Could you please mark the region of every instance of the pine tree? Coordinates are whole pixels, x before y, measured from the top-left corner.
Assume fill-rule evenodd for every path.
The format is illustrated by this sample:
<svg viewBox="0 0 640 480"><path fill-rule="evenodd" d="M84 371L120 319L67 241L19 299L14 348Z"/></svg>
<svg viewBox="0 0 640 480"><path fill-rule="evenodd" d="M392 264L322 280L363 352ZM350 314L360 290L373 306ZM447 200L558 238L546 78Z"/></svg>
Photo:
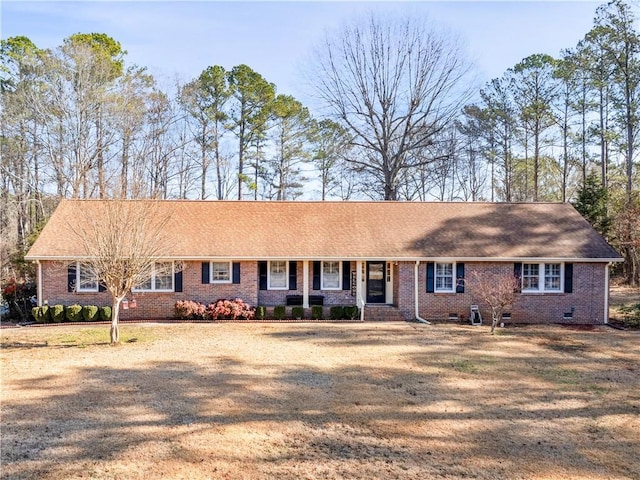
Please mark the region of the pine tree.
<svg viewBox="0 0 640 480"><path fill-rule="evenodd" d="M601 234L606 237L611 227L611 219L608 213L607 205L609 196L606 188L602 185L598 175L592 172L588 175L584 184L578 192L578 196L573 205L580 214Z"/></svg>

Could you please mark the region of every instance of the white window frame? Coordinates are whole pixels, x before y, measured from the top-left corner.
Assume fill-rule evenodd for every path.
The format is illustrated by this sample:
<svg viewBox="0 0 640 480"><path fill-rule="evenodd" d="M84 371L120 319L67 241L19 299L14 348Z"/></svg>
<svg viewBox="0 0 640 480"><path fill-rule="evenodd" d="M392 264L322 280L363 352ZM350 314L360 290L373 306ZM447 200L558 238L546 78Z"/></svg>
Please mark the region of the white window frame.
<svg viewBox="0 0 640 480"><path fill-rule="evenodd" d="M268 290L288 290L289 284L288 286L289 272L289 262L285 260L277 260L273 261L268 261ZM285 267L284 282L284 286L272 286L272 265L277 262L283 262Z"/></svg>
<svg viewBox="0 0 640 480"><path fill-rule="evenodd" d="M456 271L457 267L455 262L434 262L434 293L455 293L457 281L456 276ZM446 278L449 276L442 275L438 276L438 267L443 265L451 265L451 288L438 287L438 277Z"/></svg>
<svg viewBox="0 0 640 480"><path fill-rule="evenodd" d="M540 288L541 282L540 283L541 277L540 272L544 272L544 265L540 265L539 263L527 263L523 262L522 266L521 281L521 286L522 292L539 292ZM525 279L530 277L533 278L537 278L537 288L529 287L525 287ZM527 275L524 270L527 270L527 266L536 266L538 270L536 275L531 274ZM544 273L542 276L544 277Z"/></svg>
<svg viewBox="0 0 640 480"><path fill-rule="evenodd" d="M85 271L91 267L87 266L89 265L82 262L76 262L76 291L80 293L94 293L99 291L99 281L94 272L91 272L92 275L87 275L87 279L90 276L92 277L95 284L95 286L89 287L82 287L81 277L81 273L84 267Z"/></svg>
<svg viewBox="0 0 640 480"><path fill-rule="evenodd" d="M233 277L233 269L231 261L212 261L209 263L210 273L210 283L215 284L227 284L232 283ZM228 279L220 279L216 280L214 277L214 263L224 264L228 264Z"/></svg>
<svg viewBox="0 0 640 480"><path fill-rule="evenodd" d="M564 293L564 263L558 262L523 262L522 266L521 283L521 289L522 293ZM525 265L538 265L538 288L524 288L524 275ZM559 288L546 288L547 272L547 266L559 265L560 271Z"/></svg>
<svg viewBox="0 0 640 480"><path fill-rule="evenodd" d="M326 290L330 291L335 290L342 290L342 261L322 261L321 266L321 290ZM330 263L338 263L338 285L330 287L325 285L325 265Z"/></svg>
<svg viewBox="0 0 640 480"><path fill-rule="evenodd" d="M154 263L151 269L151 288L142 288L136 287L132 288L132 292L149 293L174 292L175 288L175 263L171 261L164 262L164 261L154 262ZM171 280L171 284L170 288L164 289L156 288L156 265L159 263L171 263L171 271L170 276Z"/></svg>

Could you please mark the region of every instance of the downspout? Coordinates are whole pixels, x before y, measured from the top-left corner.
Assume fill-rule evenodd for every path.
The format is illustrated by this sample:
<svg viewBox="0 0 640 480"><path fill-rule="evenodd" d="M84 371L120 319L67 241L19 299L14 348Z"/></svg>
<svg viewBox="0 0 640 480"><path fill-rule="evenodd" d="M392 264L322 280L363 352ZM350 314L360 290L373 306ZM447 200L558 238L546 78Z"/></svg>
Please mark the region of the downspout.
<svg viewBox="0 0 640 480"><path fill-rule="evenodd" d="M414 283L414 289L415 311L415 316L416 320L420 323L427 324L431 324L430 322L424 319L419 316L419 267L420 261L416 261L414 269L415 276Z"/></svg>
<svg viewBox="0 0 640 480"><path fill-rule="evenodd" d="M608 324L609 316L609 285L610 281L609 274L610 270L611 262L605 265L605 284L604 307L604 324Z"/></svg>
<svg viewBox="0 0 640 480"><path fill-rule="evenodd" d="M40 261L36 259L37 269L37 303L38 307L43 305L43 301L42 299L43 295L42 274L42 266Z"/></svg>

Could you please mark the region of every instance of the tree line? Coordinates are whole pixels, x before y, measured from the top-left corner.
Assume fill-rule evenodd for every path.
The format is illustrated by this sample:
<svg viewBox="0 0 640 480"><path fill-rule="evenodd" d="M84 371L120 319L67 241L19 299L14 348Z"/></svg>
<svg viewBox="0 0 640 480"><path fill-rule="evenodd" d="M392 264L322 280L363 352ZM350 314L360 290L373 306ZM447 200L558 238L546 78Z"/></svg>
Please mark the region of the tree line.
<svg viewBox="0 0 640 480"><path fill-rule="evenodd" d="M625 256L624 274L629 281L638 281L640 274L640 209L637 154L640 99L640 38L631 6L616 0L597 8L593 26L578 44L567 48L556 57L534 53L479 88L474 87L472 67L458 39L419 18L369 16L328 34L317 46L304 71L320 105L313 111L293 96L277 92L276 86L248 66L208 66L193 80L166 89L143 67L126 63L126 52L118 41L103 33L74 34L55 49L40 49L26 37L12 37L0 42L0 149L0 224L3 277L13 275L11 259L25 253L31 238L48 218L59 198L168 198L294 200L304 196L321 200L361 198L416 201L571 201Z"/></svg>

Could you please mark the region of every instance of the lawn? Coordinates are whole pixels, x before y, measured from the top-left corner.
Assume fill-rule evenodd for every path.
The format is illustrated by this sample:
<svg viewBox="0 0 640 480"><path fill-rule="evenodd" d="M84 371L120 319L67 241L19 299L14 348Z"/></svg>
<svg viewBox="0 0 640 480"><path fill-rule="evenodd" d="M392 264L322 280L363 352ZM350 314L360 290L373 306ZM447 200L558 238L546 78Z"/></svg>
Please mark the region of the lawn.
<svg viewBox="0 0 640 480"><path fill-rule="evenodd" d="M487 327L399 323L328 324L233 324L122 325L123 344L109 346L107 326L80 327L60 326L1 330L2 478L11 479L304 479L440 478L515 479L640 479L640 332L600 327L585 330L554 326L500 328L499 335L489 336Z"/></svg>

